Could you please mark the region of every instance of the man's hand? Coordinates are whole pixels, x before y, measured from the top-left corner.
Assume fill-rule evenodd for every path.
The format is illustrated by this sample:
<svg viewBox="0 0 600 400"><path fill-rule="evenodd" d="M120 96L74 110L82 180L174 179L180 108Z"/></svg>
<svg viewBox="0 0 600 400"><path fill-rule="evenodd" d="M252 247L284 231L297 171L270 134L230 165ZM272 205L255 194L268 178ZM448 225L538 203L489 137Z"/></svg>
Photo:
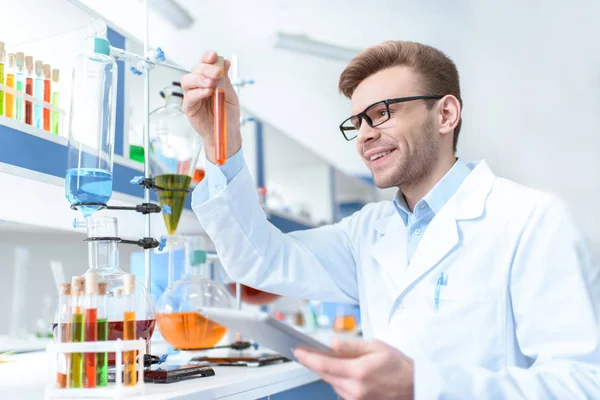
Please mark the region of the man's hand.
<svg viewBox="0 0 600 400"><path fill-rule="evenodd" d="M406 399L414 399L414 374L413 361L398 350L380 341L373 340L371 341L334 341L332 347L336 354L330 355L306 349L296 349L295 355L299 362L319 375L334 388L337 393L345 400L376 399L380 400L389 399L399 400Z"/></svg>
<svg viewBox="0 0 600 400"><path fill-rule="evenodd" d="M215 164L214 119L214 107L212 95L215 89L221 80L225 80L226 111L227 115L227 158L229 158L239 150L242 143L240 129L240 110L238 98L228 77L227 72L231 65L229 61L225 60L226 75L222 78L220 68L215 65L218 57L216 52L210 51L203 54L199 64L193 67L192 72L181 77L181 85L184 92L184 98L182 107L193 128L202 136L208 160Z"/></svg>

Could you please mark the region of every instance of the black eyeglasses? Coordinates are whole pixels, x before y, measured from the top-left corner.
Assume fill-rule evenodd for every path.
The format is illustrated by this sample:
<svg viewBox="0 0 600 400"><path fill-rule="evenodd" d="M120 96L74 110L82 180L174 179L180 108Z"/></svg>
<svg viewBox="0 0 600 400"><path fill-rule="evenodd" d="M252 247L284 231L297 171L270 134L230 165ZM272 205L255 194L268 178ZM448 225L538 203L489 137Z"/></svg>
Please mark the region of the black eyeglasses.
<svg viewBox="0 0 600 400"><path fill-rule="evenodd" d="M358 136L357 132L360 128L364 119L370 127L376 127L386 122L391 118L389 106L393 104L417 100L429 100L433 99L438 100L444 97L440 95L424 95L422 96L416 96L388 99L380 101L369 106L362 112L350 117L341 123L339 127L345 139L348 141L352 140Z"/></svg>

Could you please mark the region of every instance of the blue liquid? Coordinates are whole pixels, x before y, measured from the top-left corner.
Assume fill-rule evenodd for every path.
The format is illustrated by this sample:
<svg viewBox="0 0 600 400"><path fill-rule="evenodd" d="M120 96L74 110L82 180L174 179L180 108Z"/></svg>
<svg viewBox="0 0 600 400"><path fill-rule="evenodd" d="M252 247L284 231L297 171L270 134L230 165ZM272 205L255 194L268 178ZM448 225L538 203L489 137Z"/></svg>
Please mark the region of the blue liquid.
<svg viewBox="0 0 600 400"><path fill-rule="evenodd" d="M75 168L67 170L65 181L65 191L66 197L71 204L86 202L94 202L106 204L110 198L112 193L112 174L106 170L91 168ZM83 206L79 208L85 218L89 216L100 208L96 206Z"/></svg>

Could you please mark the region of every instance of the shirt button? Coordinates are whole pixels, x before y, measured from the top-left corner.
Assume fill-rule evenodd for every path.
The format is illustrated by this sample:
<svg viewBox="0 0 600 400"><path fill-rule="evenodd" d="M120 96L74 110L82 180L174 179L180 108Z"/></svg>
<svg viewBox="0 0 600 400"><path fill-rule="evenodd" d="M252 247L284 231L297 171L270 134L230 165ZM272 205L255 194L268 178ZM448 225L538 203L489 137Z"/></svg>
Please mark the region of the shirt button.
<svg viewBox="0 0 600 400"><path fill-rule="evenodd" d="M419 228L415 229L414 233L417 235L420 235L421 234L421 230L422 229Z"/></svg>
<svg viewBox="0 0 600 400"><path fill-rule="evenodd" d="M424 209L425 208L425 204L421 204L420 207L420 209Z"/></svg>
<svg viewBox="0 0 600 400"><path fill-rule="evenodd" d="M215 186L216 190L220 191L224 189L225 188L221 185L217 185Z"/></svg>

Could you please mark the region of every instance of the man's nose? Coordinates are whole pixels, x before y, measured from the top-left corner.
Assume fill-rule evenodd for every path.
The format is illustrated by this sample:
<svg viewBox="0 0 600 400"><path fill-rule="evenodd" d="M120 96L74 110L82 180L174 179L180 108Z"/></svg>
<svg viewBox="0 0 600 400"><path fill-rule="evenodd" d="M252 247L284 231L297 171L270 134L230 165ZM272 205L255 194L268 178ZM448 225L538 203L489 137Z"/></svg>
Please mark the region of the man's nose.
<svg viewBox="0 0 600 400"><path fill-rule="evenodd" d="M359 144L367 143L378 138L380 134L379 130L370 126L369 124L363 121L358 131L357 140Z"/></svg>

